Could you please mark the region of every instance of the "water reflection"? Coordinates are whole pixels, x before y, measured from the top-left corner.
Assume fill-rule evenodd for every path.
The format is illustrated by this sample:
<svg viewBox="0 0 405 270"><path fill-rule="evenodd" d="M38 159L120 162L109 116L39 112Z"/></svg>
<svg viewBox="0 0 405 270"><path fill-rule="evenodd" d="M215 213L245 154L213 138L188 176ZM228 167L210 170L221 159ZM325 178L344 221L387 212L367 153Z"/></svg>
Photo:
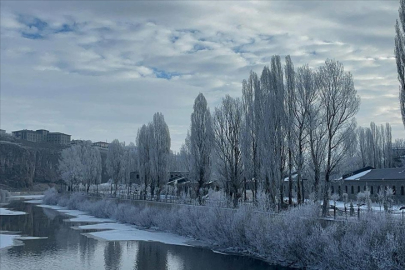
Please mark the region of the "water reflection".
<svg viewBox="0 0 405 270"><path fill-rule="evenodd" d="M0 252L1 269L16 269L21 270L30 269L50 269L65 270L98 269L115 270L122 269L145 270L178 270L227 269L238 270L285 269L270 266L264 262L240 256L229 256L218 254L206 249L169 245L152 242L122 241L108 242L86 237L79 231L71 229L72 224L63 221L66 217L53 210L38 207L34 205L16 201L11 203L9 207L16 210L28 212L25 216L1 216L0 221L0 230L20 231L22 235L49 237L45 239L24 241L25 245L16 247Z"/></svg>

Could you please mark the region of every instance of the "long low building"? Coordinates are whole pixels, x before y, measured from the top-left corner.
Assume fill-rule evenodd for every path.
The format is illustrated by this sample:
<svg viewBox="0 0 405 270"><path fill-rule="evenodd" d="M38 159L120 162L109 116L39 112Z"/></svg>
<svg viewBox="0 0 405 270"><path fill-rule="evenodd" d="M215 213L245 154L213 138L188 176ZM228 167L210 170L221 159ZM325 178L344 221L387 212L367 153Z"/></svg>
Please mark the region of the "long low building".
<svg viewBox="0 0 405 270"><path fill-rule="evenodd" d="M344 175L341 179L333 181L331 188L331 193L337 193L342 196L343 193L347 193L350 200L355 200L358 193L368 189L370 191L371 199L376 202L378 193L381 189L385 190L389 188L393 190L394 194L393 198L395 202L405 202L405 168L395 168L375 169L371 167L367 167L346 175Z"/></svg>

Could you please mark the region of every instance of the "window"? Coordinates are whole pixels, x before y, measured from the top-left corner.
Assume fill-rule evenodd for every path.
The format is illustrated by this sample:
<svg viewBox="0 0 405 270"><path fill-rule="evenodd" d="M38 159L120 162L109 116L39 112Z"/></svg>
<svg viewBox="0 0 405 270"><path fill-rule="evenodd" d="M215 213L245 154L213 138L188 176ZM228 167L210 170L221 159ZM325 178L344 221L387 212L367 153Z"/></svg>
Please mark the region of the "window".
<svg viewBox="0 0 405 270"><path fill-rule="evenodd" d="M331 186L331 193L334 194L334 186Z"/></svg>
<svg viewBox="0 0 405 270"><path fill-rule="evenodd" d="M341 195L341 186L339 184L338 189L338 194Z"/></svg>
<svg viewBox="0 0 405 270"><path fill-rule="evenodd" d="M348 193L348 186L345 186L345 193Z"/></svg>
<svg viewBox="0 0 405 270"><path fill-rule="evenodd" d="M370 188L370 193L372 196L374 192L373 187L372 185Z"/></svg>
<svg viewBox="0 0 405 270"><path fill-rule="evenodd" d="M395 196L396 194L396 187L394 186L392 187L393 193Z"/></svg>
<svg viewBox="0 0 405 270"><path fill-rule="evenodd" d="M358 193L360 193L361 189L360 190L360 186L358 186Z"/></svg>
<svg viewBox="0 0 405 270"><path fill-rule="evenodd" d="M405 194L404 186L401 186L401 195L404 196Z"/></svg>
<svg viewBox="0 0 405 270"><path fill-rule="evenodd" d="M351 194L354 194L354 186L351 186Z"/></svg>

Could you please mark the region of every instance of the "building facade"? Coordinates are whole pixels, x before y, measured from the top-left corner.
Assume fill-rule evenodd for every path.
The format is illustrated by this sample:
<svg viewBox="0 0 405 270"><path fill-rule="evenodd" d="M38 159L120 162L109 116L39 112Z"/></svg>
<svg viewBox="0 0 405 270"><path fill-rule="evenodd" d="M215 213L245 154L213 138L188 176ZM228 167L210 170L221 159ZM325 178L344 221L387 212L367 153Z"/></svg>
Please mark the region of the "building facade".
<svg viewBox="0 0 405 270"><path fill-rule="evenodd" d="M13 136L14 136L20 139L32 142L45 142L57 144L69 144L71 139L71 135L66 134L58 132L50 132L47 130L42 129L34 131L33 130L29 130L23 129L25 130L21 130L12 132Z"/></svg>
<svg viewBox="0 0 405 270"><path fill-rule="evenodd" d="M94 146L102 148L108 148L109 144L110 143L99 141L100 142L96 142L91 145Z"/></svg>
<svg viewBox="0 0 405 270"><path fill-rule="evenodd" d="M351 200L355 201L358 193L368 190L373 201L377 201L377 194L382 190L392 189L394 194L393 197L395 203L405 203L405 168L395 168L375 169L371 167L367 167L343 176L342 179L333 181L331 188L331 193L338 193L341 197L343 193L347 193L350 201Z"/></svg>

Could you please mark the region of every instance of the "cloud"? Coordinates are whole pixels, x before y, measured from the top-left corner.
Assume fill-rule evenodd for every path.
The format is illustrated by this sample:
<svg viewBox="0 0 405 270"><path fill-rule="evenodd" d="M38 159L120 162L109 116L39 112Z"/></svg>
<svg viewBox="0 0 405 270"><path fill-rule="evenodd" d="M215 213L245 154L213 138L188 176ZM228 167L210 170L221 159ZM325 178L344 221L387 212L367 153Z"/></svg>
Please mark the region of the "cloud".
<svg viewBox="0 0 405 270"><path fill-rule="evenodd" d="M110 2L78 1L74 2L60 1L1 2L1 126L9 131L21 128L46 128L72 134L74 138L109 141L115 138L126 141L135 141L136 131L141 125L150 121L154 112L163 111L172 135L172 148L177 151L187 135L194 98L201 92L206 96L212 111L226 94L241 96L241 80L248 77L250 70L260 73L264 65L268 65L272 55L290 55L296 67L307 64L315 69L329 57L344 63L345 70L353 73L356 88L363 101L356 122L365 126L374 120L377 124L392 122L394 138L404 137L398 102L398 84L393 49L394 27L398 6L396 1L330 1L274 1L244 2L170 1L134 2L128 1Z"/></svg>

